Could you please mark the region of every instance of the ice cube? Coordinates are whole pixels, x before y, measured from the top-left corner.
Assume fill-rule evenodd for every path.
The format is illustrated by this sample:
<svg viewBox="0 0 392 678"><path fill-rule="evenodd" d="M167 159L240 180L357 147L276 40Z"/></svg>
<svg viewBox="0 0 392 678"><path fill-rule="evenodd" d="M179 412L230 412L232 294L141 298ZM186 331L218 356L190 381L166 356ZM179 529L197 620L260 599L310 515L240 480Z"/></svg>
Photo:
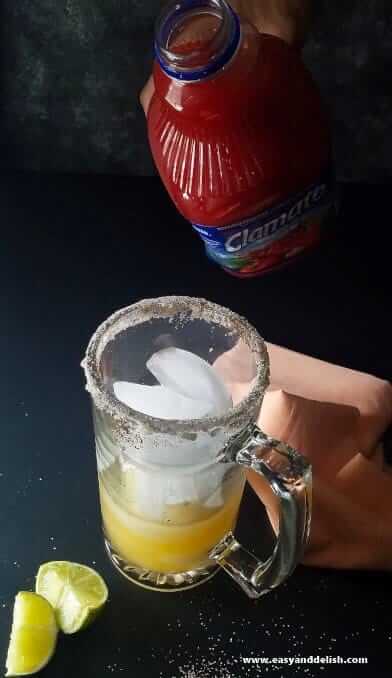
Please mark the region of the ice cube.
<svg viewBox="0 0 392 678"><path fill-rule="evenodd" d="M200 435L193 441L158 434L145 436L142 447L135 449L128 447L121 451L120 460L124 477L132 477L132 485L130 489L137 513L149 520L162 520L166 506L187 503L204 504L210 508L220 506L224 503L221 488L226 466L215 462L219 447L225 443L215 437L212 441L208 434ZM198 465L205 465L204 470L198 470L193 473L192 468Z"/></svg>
<svg viewBox="0 0 392 678"><path fill-rule="evenodd" d="M222 506L224 502L222 484L224 472L214 469L210 469L208 478L197 475L184 475L178 470L163 474L134 468L133 474L133 499L138 514L148 519L157 520L162 520L165 513L166 507L188 504L199 506L203 505L209 508L217 508Z"/></svg>
<svg viewBox="0 0 392 678"><path fill-rule="evenodd" d="M199 497L197 482L197 478L191 474L186 476L177 470L164 471L160 469L153 470L130 464L123 464L123 490L125 500L134 505L136 513L145 519L161 521L163 519L166 507L179 504L190 503L198 503Z"/></svg>
<svg viewBox="0 0 392 678"><path fill-rule="evenodd" d="M216 437L212 440L208 433L199 432L194 440L161 434L146 435L138 449L129 448L122 451L122 463L133 468L133 495L137 512L151 520L162 520L166 506L188 503L194 504L209 501L211 506L220 506L223 502L221 488L223 473L212 466L205 472L186 473L181 467L213 463L224 442ZM146 364L148 368L161 385L151 386L120 381L113 384L114 395L122 402L137 411L164 419L179 419L186 420L225 413L232 405L231 398L223 382L208 363L193 353L175 348L166 348L155 353ZM147 464L157 465L156 469L148 468Z"/></svg>
<svg viewBox="0 0 392 678"><path fill-rule="evenodd" d="M161 521L163 518L166 502L166 490L165 485L159 473L146 471L139 468L134 468L134 499L136 510L141 517L152 520Z"/></svg>
<svg viewBox="0 0 392 678"><path fill-rule="evenodd" d="M165 504L169 506L178 504L189 503L197 503L199 498L197 476L190 475L186 476L176 473L169 478L167 478L165 485Z"/></svg>
<svg viewBox="0 0 392 678"><path fill-rule="evenodd" d="M224 505L224 497L221 483L210 496L205 500L204 505L208 508L218 508Z"/></svg>
<svg viewBox="0 0 392 678"><path fill-rule="evenodd" d="M212 409L212 405L205 400L192 399L185 396L162 385L150 386L135 383L120 381L113 383L113 390L116 398L128 406L135 410L154 417L165 419L174 419L185 420L202 418L208 415Z"/></svg>
<svg viewBox="0 0 392 678"><path fill-rule="evenodd" d="M161 350L153 354L147 362L147 367L161 385L185 397L209 404L211 414L218 415L227 411L232 405L231 397L224 383L208 362L191 352L181 349L170 347Z"/></svg>
<svg viewBox="0 0 392 678"><path fill-rule="evenodd" d="M224 464L217 464L207 469L202 475L197 478L200 503L209 508L216 508L222 506L224 502L223 489L223 480L226 470Z"/></svg>

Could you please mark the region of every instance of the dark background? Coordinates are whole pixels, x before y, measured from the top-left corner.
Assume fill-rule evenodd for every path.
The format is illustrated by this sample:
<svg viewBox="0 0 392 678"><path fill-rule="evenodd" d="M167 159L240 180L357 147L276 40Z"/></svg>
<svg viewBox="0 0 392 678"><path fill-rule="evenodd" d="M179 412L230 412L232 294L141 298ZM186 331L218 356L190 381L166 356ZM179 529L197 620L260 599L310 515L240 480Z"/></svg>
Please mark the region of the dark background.
<svg viewBox="0 0 392 678"><path fill-rule="evenodd" d="M152 174L153 168L146 142L145 125L138 101L138 93L150 70L153 23L160 4L159 0L8 0L0 0L3 116L2 129L4 136L2 161L7 167L78 172ZM334 117L337 165L339 179L377 182L392 179L392 14L390 0L313 1L316 16L304 57L319 83Z"/></svg>

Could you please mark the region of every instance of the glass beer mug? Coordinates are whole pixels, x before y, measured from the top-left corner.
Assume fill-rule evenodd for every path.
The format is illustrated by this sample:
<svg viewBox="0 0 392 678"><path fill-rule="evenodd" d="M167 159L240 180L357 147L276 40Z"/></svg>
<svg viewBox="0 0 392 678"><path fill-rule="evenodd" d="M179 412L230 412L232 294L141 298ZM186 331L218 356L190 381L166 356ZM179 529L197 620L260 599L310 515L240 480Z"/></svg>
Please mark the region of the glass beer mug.
<svg viewBox="0 0 392 678"><path fill-rule="evenodd" d="M115 313L100 326L91 338L83 364L93 407L100 499L106 549L115 567L134 583L156 590L172 591L190 588L208 580L222 567L250 597L256 598L277 586L290 575L300 559L309 534L311 487L311 469L306 459L288 445L264 434L256 424L269 377L269 359L264 341L245 319L222 307L202 299L183 297L163 297L139 302ZM268 501L267 511L276 532L276 543L270 557L262 562L239 544L234 534L248 468L261 475L274 502Z"/></svg>

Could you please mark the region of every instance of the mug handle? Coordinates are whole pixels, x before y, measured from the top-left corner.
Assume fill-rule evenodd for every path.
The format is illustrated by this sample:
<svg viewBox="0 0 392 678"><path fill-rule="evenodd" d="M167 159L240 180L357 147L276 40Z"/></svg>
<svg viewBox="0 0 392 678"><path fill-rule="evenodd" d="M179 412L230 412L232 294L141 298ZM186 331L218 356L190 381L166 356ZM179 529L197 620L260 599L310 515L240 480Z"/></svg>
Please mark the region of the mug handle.
<svg viewBox="0 0 392 678"><path fill-rule="evenodd" d="M309 536L311 512L311 467L308 461L292 447L263 433L257 425L252 424L226 445L224 462L233 462L252 470L261 475L266 479L279 502L279 531L272 555L264 562L246 550L236 539L233 533L229 532L210 552L209 557L222 567L239 585L250 598L258 598L279 585L291 574L301 558Z"/></svg>

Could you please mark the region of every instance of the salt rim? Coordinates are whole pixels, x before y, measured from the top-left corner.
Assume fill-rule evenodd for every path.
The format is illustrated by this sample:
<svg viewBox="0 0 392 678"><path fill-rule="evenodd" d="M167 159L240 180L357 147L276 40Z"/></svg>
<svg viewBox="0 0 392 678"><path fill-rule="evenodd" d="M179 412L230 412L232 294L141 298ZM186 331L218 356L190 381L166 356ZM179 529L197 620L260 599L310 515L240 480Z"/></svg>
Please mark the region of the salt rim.
<svg viewBox="0 0 392 678"><path fill-rule="evenodd" d="M269 384L269 355L264 340L246 318L224 307L204 299L184 296L167 296L142 300L119 310L107 318L97 329L90 339L85 356L81 363L86 377L86 389L90 394L96 407L113 418L125 434L133 432L135 423L140 423L147 432L174 435L193 432L208 432L220 427L240 429L256 419L266 390ZM238 336L246 344L253 354L256 366L255 384L249 394L241 401L222 415L188 420L169 420L149 416L131 408L116 399L114 395L104 387L100 371L101 357L106 347L120 333L131 327L147 321L154 317L169 318L178 324L194 319L203 319L220 325Z"/></svg>

